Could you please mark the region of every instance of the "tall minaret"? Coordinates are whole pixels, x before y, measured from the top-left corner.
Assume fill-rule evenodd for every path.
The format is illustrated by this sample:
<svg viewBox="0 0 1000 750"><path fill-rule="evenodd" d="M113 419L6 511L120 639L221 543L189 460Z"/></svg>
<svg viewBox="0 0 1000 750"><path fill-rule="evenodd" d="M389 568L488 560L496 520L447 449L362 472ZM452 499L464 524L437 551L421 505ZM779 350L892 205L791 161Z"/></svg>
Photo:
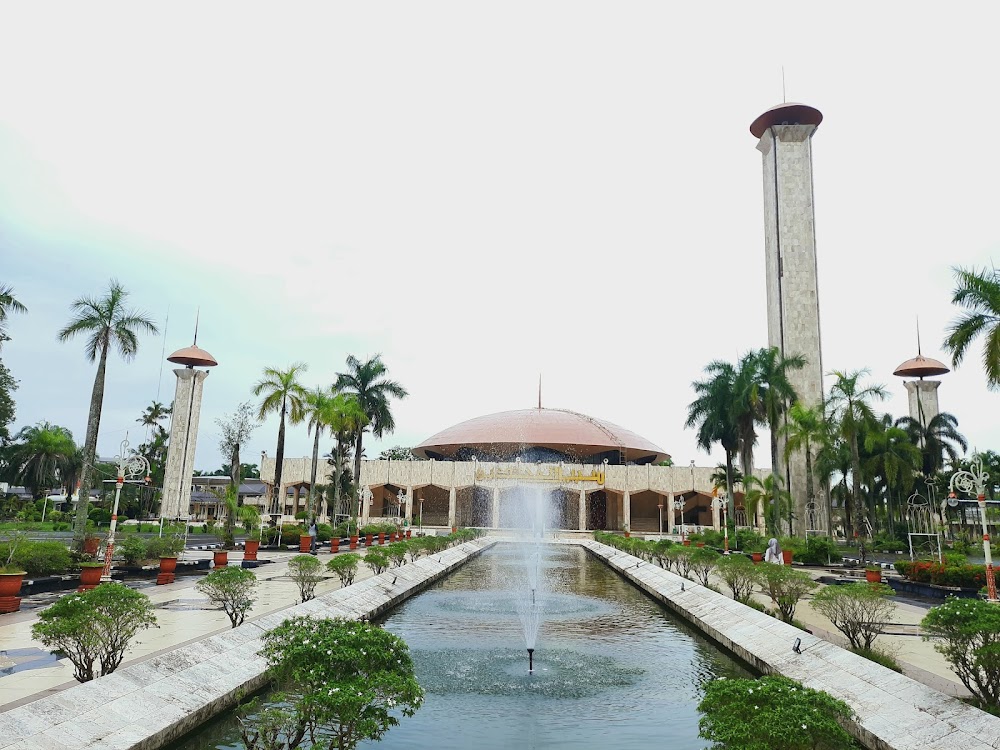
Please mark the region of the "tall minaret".
<svg viewBox="0 0 1000 750"><path fill-rule="evenodd" d="M160 517L167 520L188 519L191 489L204 380L208 375L208 371L195 369L195 367L217 367L217 361L206 351L197 347L196 343L170 355L166 360L186 367L174 370L177 381L172 411L170 435L163 484Z"/></svg>
<svg viewBox="0 0 1000 750"><path fill-rule="evenodd" d="M806 361L805 368L789 371L789 379L801 402L810 406L821 404L824 397L819 312L812 162L812 136L823 118L818 110L802 104L784 103L764 112L750 126L751 133L759 139L757 147L763 156L765 247L769 346L777 348L785 356L802 355ZM782 457L784 441L779 440L779 466L773 469L783 477L795 503L794 533L804 537L806 531L828 527L828 515L822 512L809 519L806 512L807 490L805 454L794 455L785 465ZM814 501L818 508L826 505L820 501L822 491L814 476Z"/></svg>

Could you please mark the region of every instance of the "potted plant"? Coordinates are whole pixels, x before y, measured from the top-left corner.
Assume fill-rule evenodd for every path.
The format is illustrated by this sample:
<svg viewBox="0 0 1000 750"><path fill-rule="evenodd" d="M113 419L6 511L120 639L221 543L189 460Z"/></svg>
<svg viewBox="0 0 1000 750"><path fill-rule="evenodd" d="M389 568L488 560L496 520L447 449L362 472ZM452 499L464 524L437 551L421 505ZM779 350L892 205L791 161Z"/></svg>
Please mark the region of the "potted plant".
<svg viewBox="0 0 1000 750"><path fill-rule="evenodd" d="M800 550L800 540L794 537L782 537L780 540L780 545L782 550L783 564L790 566L794 558L794 554Z"/></svg>
<svg viewBox="0 0 1000 750"><path fill-rule="evenodd" d="M83 549L84 554L95 556L97 555L102 540L102 536L92 533L87 533L84 538Z"/></svg>
<svg viewBox="0 0 1000 750"><path fill-rule="evenodd" d="M357 517L353 516L348 525L348 532L350 544L349 545L351 551L357 549L358 543L358 526Z"/></svg>
<svg viewBox="0 0 1000 750"><path fill-rule="evenodd" d="M299 538L299 553L309 553L311 550L312 536L305 533L300 533Z"/></svg>
<svg viewBox="0 0 1000 750"><path fill-rule="evenodd" d="M18 595L26 572L13 562L19 545L27 536L20 532L10 532L6 537L6 545L5 554L0 559L4 561L0 568L0 613L14 612L19 610L21 599Z"/></svg>
<svg viewBox="0 0 1000 750"><path fill-rule="evenodd" d="M745 549L751 554L752 561L756 564L763 562L763 555L765 547L763 543L754 541L747 545Z"/></svg>
<svg viewBox="0 0 1000 750"><path fill-rule="evenodd" d="M85 561L80 563L80 584L77 590L79 592L90 590L100 584L104 568L104 563L95 561Z"/></svg>
<svg viewBox="0 0 1000 750"><path fill-rule="evenodd" d="M882 579L882 568L872 565L867 566L865 571L866 581L870 583L881 583Z"/></svg>
<svg viewBox="0 0 1000 750"><path fill-rule="evenodd" d="M249 532L249 536L244 543L244 560L248 560L253 561L257 560L257 556L260 545L260 538L261 534L259 529L255 529Z"/></svg>
<svg viewBox="0 0 1000 750"><path fill-rule="evenodd" d="M624 524L622 528L624 533L625 538L630 538L630 529L629 524ZM454 534L454 530L453 528L453 532Z"/></svg>
<svg viewBox="0 0 1000 750"><path fill-rule="evenodd" d="M378 544L380 545L384 545L385 543L385 534L382 530L378 534Z"/></svg>
<svg viewBox="0 0 1000 750"><path fill-rule="evenodd" d="M216 568L220 568L228 566L228 550L222 549L217 549L213 551L213 566Z"/></svg>

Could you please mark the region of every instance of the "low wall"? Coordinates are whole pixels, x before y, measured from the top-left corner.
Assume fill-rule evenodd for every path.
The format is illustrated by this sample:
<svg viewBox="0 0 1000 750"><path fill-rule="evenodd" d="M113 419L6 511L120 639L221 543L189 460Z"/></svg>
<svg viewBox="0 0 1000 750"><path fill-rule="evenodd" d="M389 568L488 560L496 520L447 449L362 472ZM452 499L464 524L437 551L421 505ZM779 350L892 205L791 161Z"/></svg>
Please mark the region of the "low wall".
<svg viewBox="0 0 1000 750"><path fill-rule="evenodd" d="M650 563L595 541L581 542L585 548L731 652L764 673L779 673L845 701L857 714L851 730L860 741L873 750L994 750L1000 747L1000 719L906 677ZM801 639L801 654L793 653L792 646L797 637Z"/></svg>
<svg viewBox="0 0 1000 750"><path fill-rule="evenodd" d="M337 590L313 600L256 619L241 626L116 670L113 674L65 690L0 714L0 749L19 750L158 750L218 714L233 707L243 692L257 690L267 683L266 664L258 654L264 634L290 617L300 615L373 619L429 586L496 542L484 537Z"/></svg>

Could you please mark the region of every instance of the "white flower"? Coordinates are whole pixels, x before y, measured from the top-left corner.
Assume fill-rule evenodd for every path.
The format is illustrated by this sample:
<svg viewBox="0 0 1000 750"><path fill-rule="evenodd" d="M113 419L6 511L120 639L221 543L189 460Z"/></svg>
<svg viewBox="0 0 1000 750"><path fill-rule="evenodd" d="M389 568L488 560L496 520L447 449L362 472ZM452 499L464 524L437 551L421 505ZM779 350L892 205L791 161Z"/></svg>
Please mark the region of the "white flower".
<svg viewBox="0 0 1000 750"><path fill-rule="evenodd" d="M802 724L801 726L803 730L807 729L807 725L806 724Z"/></svg>

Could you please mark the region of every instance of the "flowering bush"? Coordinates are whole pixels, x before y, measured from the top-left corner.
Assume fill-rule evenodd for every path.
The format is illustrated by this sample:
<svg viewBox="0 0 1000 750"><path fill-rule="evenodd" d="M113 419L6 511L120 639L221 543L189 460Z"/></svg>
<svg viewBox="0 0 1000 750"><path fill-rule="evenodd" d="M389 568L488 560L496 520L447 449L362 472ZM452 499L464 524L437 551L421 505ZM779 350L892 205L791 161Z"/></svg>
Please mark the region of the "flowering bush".
<svg viewBox="0 0 1000 750"><path fill-rule="evenodd" d="M914 562L898 561L893 565L899 573L911 581L964 588L979 589L986 585L986 570L984 565L970 565L966 564L954 565L943 564L931 561L918 561Z"/></svg>
<svg viewBox="0 0 1000 750"><path fill-rule="evenodd" d="M856 746L839 722L851 719L853 712L847 704L823 692L803 687L800 683L781 676L765 676L759 679L717 679L708 683L705 696L698 708L705 714L699 722L700 736L713 742L714 750L773 750L778 747L787 750L850 750Z"/></svg>
<svg viewBox="0 0 1000 750"><path fill-rule="evenodd" d="M351 750L364 740L379 741L389 729L399 723L398 715L411 716L420 707L424 693L416 681L407 645L402 639L376 626L347 619L317 619L297 617L288 620L264 636L264 646L260 653L267 661L281 694L272 697L273 705L261 711L255 702L244 706L240 713L241 733L248 750L292 750L299 747Z"/></svg>
<svg viewBox="0 0 1000 750"><path fill-rule="evenodd" d="M982 600L948 597L944 604L931 609L921 622L924 640L934 640L934 648L945 657L960 680L980 701L989 706L1000 707L1000 607Z"/></svg>

